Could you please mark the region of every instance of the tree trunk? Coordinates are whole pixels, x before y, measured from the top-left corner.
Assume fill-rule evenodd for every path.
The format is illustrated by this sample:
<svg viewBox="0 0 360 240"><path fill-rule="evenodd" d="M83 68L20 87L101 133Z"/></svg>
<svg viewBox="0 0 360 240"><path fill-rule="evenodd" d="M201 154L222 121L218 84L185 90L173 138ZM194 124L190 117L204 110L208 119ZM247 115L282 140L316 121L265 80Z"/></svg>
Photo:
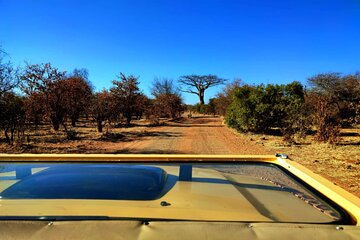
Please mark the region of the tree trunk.
<svg viewBox="0 0 360 240"><path fill-rule="evenodd" d="M98 132L100 132L101 133L103 129L102 121L100 120L98 120L97 123L97 128Z"/></svg>
<svg viewBox="0 0 360 240"><path fill-rule="evenodd" d="M132 118L132 114L130 113L126 113L124 114L126 121L126 126L130 126L130 125Z"/></svg>
<svg viewBox="0 0 360 240"><path fill-rule="evenodd" d="M72 127L76 127L76 121L77 119L76 118L72 118L71 121Z"/></svg>
<svg viewBox="0 0 360 240"><path fill-rule="evenodd" d="M6 128L5 131L4 130L6 141L7 141L9 145L11 145L11 141L9 135L8 136L8 131Z"/></svg>
<svg viewBox="0 0 360 240"><path fill-rule="evenodd" d="M63 122L61 124L63 127L66 134L68 134L68 130L66 126L66 124L67 123Z"/></svg>
<svg viewBox="0 0 360 240"><path fill-rule="evenodd" d="M37 130L39 125L40 125L40 118L36 113L34 117L35 130Z"/></svg>
<svg viewBox="0 0 360 240"><path fill-rule="evenodd" d="M204 105L205 104L204 99L204 90L200 90L199 93L198 97L199 95L199 101L200 105Z"/></svg>
<svg viewBox="0 0 360 240"><path fill-rule="evenodd" d="M60 127L60 121L55 117L53 117L52 120L53 129L56 131L58 131Z"/></svg>
<svg viewBox="0 0 360 240"><path fill-rule="evenodd" d="M10 135L11 133L10 137L11 141L11 145L13 145L14 141L14 136L15 130L14 126L11 128Z"/></svg>
<svg viewBox="0 0 360 240"><path fill-rule="evenodd" d="M130 117L126 117L126 126L130 126L131 120L131 115Z"/></svg>

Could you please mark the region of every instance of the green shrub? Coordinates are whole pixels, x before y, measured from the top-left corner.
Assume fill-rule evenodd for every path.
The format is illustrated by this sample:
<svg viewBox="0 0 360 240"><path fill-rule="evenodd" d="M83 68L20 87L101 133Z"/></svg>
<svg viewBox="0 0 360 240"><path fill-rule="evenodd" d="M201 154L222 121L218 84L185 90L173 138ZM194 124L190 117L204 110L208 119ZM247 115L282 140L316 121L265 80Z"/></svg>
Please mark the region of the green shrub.
<svg viewBox="0 0 360 240"><path fill-rule="evenodd" d="M263 85L253 86L245 85L237 88L234 92L232 98L232 102L227 110L225 118L226 123L231 127L243 132L260 132L265 133L272 129L276 128L281 129L282 132L288 134L287 138L290 139L293 134L306 129L306 122L301 120L306 119L303 110L304 106L304 91L302 85L298 82L293 82L286 85Z"/></svg>

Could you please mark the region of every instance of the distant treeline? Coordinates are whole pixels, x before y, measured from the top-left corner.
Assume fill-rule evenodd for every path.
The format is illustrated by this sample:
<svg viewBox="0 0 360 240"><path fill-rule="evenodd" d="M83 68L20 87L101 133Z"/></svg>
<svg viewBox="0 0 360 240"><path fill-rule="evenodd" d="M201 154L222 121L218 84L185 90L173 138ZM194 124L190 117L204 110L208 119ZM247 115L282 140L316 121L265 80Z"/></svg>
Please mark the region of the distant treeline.
<svg viewBox="0 0 360 240"><path fill-rule="evenodd" d="M334 143L338 141L340 127L359 124L360 106L360 73L344 75L338 73L319 74L309 78L309 89L305 89L301 83L295 82L284 85L247 85L237 81L230 83L214 98L210 99L209 104L204 104L204 93L207 88L225 83L228 80L220 78L215 75L188 75L180 77L177 82L184 88L178 89L173 81L169 79L154 79L151 90L152 99L145 95L139 88L138 77L121 73L112 82L112 86L99 92L94 92L92 85L88 79L88 73L86 69L76 69L69 73L60 71L49 63L43 64L28 64L23 68L14 68L12 64L5 60L6 54L0 49L0 128L9 144L24 140L26 129L36 129L42 123L50 124L55 131L63 129L68 139L77 139L76 126L81 116L93 120L98 131L102 133L104 125L130 125L133 119L147 118L154 125L158 124L161 117L172 118L180 117L182 112L187 109L201 113L223 115L228 126L243 132L250 132L267 133L273 131L279 131L284 137L284 141L295 142L296 137L304 137L309 131L316 131L315 140ZM199 97L199 104L194 106L184 106L180 91L195 94Z"/></svg>

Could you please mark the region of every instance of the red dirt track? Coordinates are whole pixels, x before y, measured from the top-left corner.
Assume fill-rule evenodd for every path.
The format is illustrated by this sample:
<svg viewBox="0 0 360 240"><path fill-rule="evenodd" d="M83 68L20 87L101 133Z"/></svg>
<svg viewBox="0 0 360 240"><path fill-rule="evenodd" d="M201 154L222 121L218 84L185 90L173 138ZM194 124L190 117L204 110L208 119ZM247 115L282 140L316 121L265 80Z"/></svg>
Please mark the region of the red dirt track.
<svg viewBox="0 0 360 240"><path fill-rule="evenodd" d="M196 117L177 122L170 122L163 126L147 130L145 134L150 136L139 141L135 140L124 149L124 152L133 153L147 153L180 154L274 154L266 150L260 145L258 145L246 138L237 136L234 132L224 126L220 118L210 117Z"/></svg>

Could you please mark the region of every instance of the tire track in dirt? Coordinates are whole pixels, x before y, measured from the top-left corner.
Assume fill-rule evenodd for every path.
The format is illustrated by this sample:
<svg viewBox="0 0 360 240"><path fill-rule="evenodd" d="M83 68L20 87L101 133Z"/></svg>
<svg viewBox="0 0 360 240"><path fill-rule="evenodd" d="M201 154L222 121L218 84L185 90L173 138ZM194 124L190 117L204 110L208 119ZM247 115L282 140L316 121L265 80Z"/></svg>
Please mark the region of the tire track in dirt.
<svg viewBox="0 0 360 240"><path fill-rule="evenodd" d="M192 143L191 144L191 153L198 154L231 154L231 152L228 147L228 145L224 139L219 138L219 131L221 131L223 127L193 127L191 130L189 136L188 134L188 139L191 139Z"/></svg>
<svg viewBox="0 0 360 240"><path fill-rule="evenodd" d="M146 140L145 141L143 148L139 149L133 149L136 153L140 153L149 154L153 153L156 154L177 154L184 153L177 147L181 146L181 144L179 144L180 140L183 136L183 132L181 128L177 127L170 127L166 126L161 128L160 127L159 132L164 132L168 133L161 136L161 135L155 139L150 138Z"/></svg>

